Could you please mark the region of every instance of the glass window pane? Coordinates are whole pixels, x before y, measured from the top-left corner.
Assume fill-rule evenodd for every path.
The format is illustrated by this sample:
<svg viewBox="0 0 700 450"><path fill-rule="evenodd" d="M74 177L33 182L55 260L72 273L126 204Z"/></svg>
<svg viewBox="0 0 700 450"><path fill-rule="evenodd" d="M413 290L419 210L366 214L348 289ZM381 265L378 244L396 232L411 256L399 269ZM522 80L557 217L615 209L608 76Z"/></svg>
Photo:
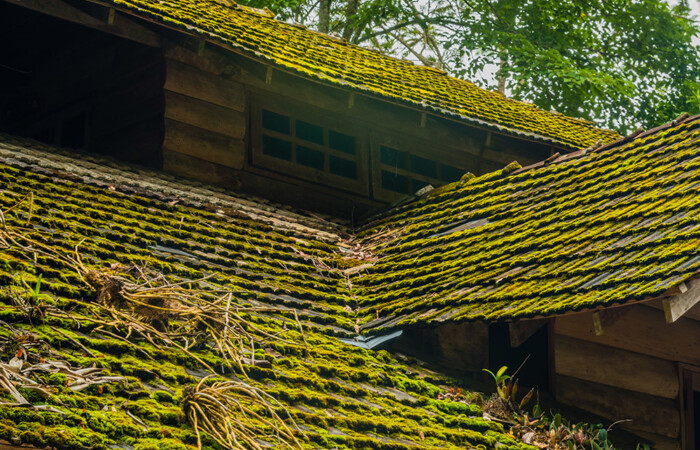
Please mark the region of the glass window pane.
<svg viewBox="0 0 700 450"><path fill-rule="evenodd" d="M408 177L383 170L381 173L382 177L382 188L392 191L404 194L410 193L410 180Z"/></svg>
<svg viewBox="0 0 700 450"><path fill-rule="evenodd" d="M307 147L297 145L296 158L296 162L301 165L302 165L316 169L323 170L324 168L324 153L311 149Z"/></svg>
<svg viewBox="0 0 700 450"><path fill-rule="evenodd" d="M329 154L329 169L330 173L353 179L357 179L357 167L355 162L341 158Z"/></svg>
<svg viewBox="0 0 700 450"><path fill-rule="evenodd" d="M353 154L354 155L356 151L355 146L355 137L341 133L329 129L329 147L336 150L349 154Z"/></svg>
<svg viewBox="0 0 700 450"><path fill-rule="evenodd" d="M309 123L297 120L295 126L295 132L297 137L304 140L322 145L323 145L323 128Z"/></svg>
<svg viewBox="0 0 700 450"><path fill-rule="evenodd" d="M291 127L290 124L290 118L286 116L269 111L263 109L262 114L262 124L263 128L269 130L274 131L285 134L290 134Z"/></svg>
<svg viewBox="0 0 700 450"><path fill-rule="evenodd" d="M422 175L427 177L436 178L437 176L437 163L434 161L414 155L410 155L411 172Z"/></svg>
<svg viewBox="0 0 700 450"><path fill-rule="evenodd" d="M447 182L452 182L457 181L464 175L465 171L461 169L445 164L440 164L440 180Z"/></svg>
<svg viewBox="0 0 700 450"><path fill-rule="evenodd" d="M288 161L291 161L292 153L292 144L290 142L265 135L263 135L263 143L262 150L263 154Z"/></svg>
<svg viewBox="0 0 700 450"><path fill-rule="evenodd" d="M385 146L380 146L380 159L382 163L390 166L395 168L408 169L408 153Z"/></svg>

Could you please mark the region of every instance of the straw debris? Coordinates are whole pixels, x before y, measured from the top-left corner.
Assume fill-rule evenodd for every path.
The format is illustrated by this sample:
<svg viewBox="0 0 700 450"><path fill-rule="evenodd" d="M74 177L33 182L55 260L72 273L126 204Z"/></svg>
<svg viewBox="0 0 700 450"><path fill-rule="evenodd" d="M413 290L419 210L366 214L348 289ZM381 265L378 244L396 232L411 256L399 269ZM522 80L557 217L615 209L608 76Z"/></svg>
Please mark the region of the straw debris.
<svg viewBox="0 0 700 450"><path fill-rule="evenodd" d="M294 433L302 433L289 414L286 413L290 426L285 422L275 409L286 411L283 406L272 397L261 390L239 381L231 381L217 382L209 386L205 384L206 377L196 385L184 388L181 406L188 422L195 430L198 442L198 449L202 448L200 431L204 431L226 449L262 449L274 442L286 448L302 448Z"/></svg>

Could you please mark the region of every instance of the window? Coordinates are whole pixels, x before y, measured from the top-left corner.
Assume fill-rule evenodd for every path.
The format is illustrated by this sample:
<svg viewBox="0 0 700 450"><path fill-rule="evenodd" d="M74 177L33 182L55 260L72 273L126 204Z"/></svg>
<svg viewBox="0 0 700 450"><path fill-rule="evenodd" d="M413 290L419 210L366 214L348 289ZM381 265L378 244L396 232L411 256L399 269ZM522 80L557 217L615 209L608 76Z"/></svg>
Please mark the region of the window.
<svg viewBox="0 0 700 450"><path fill-rule="evenodd" d="M370 124L349 119L346 115L323 111L315 107L294 102L287 103L279 98L253 95L251 112L249 168L267 173L276 172L292 183L292 178L354 193L364 197L388 203L412 194L429 185L437 187L460 179L469 168L475 168L477 157L455 148L436 148L436 142L424 141L385 129L376 120Z"/></svg>
<svg viewBox="0 0 700 450"><path fill-rule="evenodd" d="M437 186L459 180L465 171L451 165L440 162L435 158L420 156L398 148L399 146L380 144L378 148L378 160L379 174L375 176L375 192L381 197L391 197L397 194L410 195L428 185Z"/></svg>
<svg viewBox="0 0 700 450"><path fill-rule="evenodd" d="M366 153L362 144L361 134L350 125L315 116L301 108L286 108L262 102L253 109L252 165L274 170L292 176L363 194L369 194L368 170L366 162Z"/></svg>

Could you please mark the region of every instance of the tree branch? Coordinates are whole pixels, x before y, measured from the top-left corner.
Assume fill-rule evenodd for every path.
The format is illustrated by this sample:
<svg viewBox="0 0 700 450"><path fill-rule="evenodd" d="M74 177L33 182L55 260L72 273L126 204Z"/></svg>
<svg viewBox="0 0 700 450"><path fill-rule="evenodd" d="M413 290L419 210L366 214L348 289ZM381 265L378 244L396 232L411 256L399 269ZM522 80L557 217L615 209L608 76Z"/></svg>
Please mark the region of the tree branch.
<svg viewBox="0 0 700 450"><path fill-rule="evenodd" d="M509 29L512 30L512 27L501 17L492 4L489 0L484 0L484 1L489 7L493 12L499 21Z"/></svg>
<svg viewBox="0 0 700 450"><path fill-rule="evenodd" d="M390 33L399 29L418 24L429 24L452 25L464 26L465 24L460 22L448 19L442 16L436 16L438 17L426 18L417 18L409 21L403 22L388 28L364 35L357 42L358 44L378 36Z"/></svg>
<svg viewBox="0 0 700 450"><path fill-rule="evenodd" d="M425 65L432 67L433 63L422 55L414 50L412 46L402 38L398 34L390 33L391 36L403 45L410 52L419 60Z"/></svg>

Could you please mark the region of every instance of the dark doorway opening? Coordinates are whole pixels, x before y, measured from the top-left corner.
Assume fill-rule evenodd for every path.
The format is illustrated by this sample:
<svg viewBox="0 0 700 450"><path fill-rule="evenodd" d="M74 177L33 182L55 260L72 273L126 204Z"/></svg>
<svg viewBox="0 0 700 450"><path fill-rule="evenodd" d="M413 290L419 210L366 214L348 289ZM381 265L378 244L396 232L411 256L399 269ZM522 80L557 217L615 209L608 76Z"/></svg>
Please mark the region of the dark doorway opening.
<svg viewBox="0 0 700 450"><path fill-rule="evenodd" d="M520 386L536 387L541 391L549 391L550 385L550 366L548 326L543 326L518 347L512 348L508 323L496 323L489 326L489 368L493 371L497 370L504 365L508 367L508 374L512 374L523 364L516 376Z"/></svg>
<svg viewBox="0 0 700 450"><path fill-rule="evenodd" d="M700 368L696 367L681 367L682 379L682 396L683 410L682 410L684 426L683 427L683 448L686 450L696 450L700 449Z"/></svg>
<svg viewBox="0 0 700 450"><path fill-rule="evenodd" d="M700 433L700 390L695 390L693 393L693 426L695 446L696 449L700 448L700 441L698 438L698 433ZM700 389L700 386L697 388Z"/></svg>
<svg viewBox="0 0 700 450"><path fill-rule="evenodd" d="M164 130L164 94L165 66L161 49L148 46L4 2L0 2L0 79L0 131L14 135L33 138L50 144L113 156L123 160L154 166L160 166L160 151Z"/></svg>

